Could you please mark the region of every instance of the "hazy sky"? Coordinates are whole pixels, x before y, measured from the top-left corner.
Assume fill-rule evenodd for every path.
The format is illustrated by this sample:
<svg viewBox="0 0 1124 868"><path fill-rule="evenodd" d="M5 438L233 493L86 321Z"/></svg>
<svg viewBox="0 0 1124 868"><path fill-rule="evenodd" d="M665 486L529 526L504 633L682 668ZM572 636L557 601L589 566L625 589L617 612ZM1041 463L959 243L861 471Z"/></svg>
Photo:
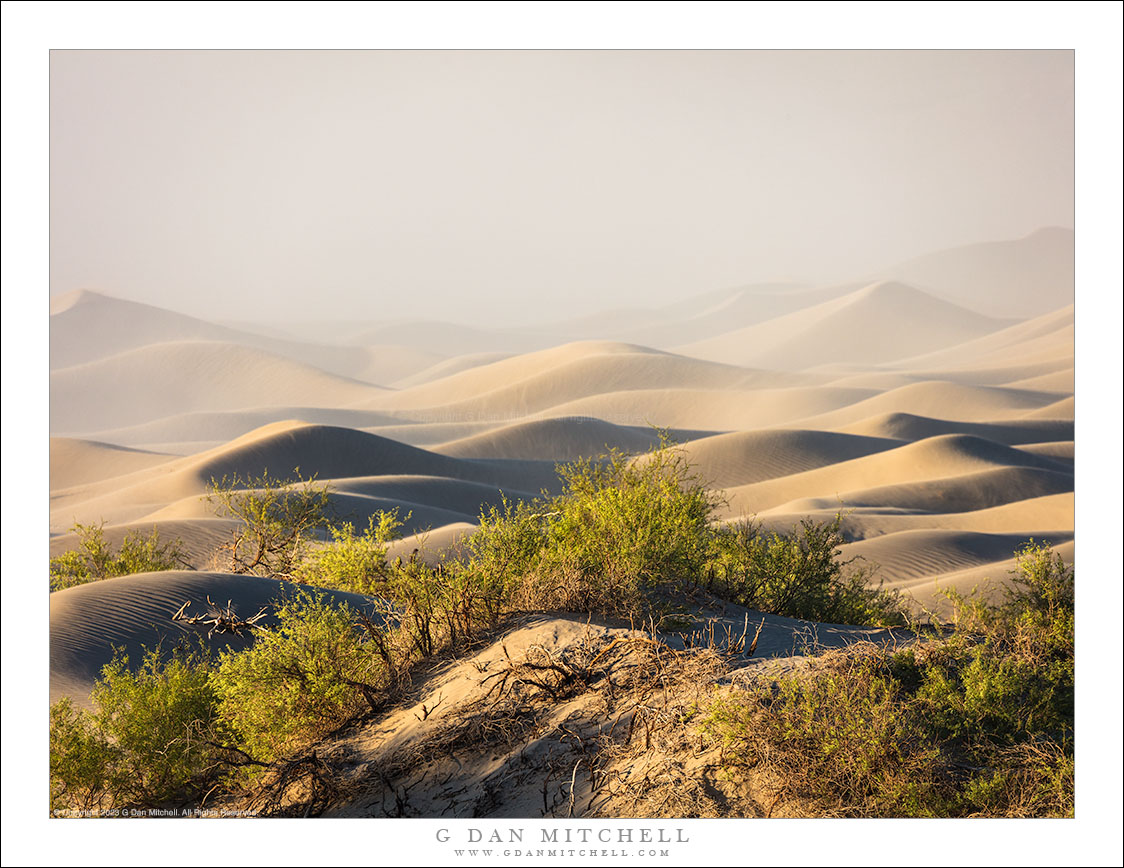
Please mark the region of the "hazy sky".
<svg viewBox="0 0 1124 868"><path fill-rule="evenodd" d="M571 315L595 308L661 304L711 289L764 280L838 281L944 246L1018 237L1045 225L1073 226L1073 53L1066 51L981 51L257 52L54 51L51 55L51 293L88 287L214 319L282 321L419 317L506 324Z"/></svg>

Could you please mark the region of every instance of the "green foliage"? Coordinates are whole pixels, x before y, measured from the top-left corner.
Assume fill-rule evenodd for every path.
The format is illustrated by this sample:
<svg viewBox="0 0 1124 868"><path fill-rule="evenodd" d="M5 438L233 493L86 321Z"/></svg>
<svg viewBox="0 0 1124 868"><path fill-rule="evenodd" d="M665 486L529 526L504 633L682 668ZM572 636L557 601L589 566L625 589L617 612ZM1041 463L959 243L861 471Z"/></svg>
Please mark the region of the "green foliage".
<svg viewBox="0 0 1124 868"><path fill-rule="evenodd" d="M364 631L357 622L356 613L345 605L333 605L321 592L301 590L277 606L278 626L256 630L254 643L247 650L223 652L212 680L222 717L241 746L258 760L269 762L299 744L326 733L360 709L364 696L374 699L388 683L388 658L380 648L381 638L373 631Z"/></svg>
<svg viewBox="0 0 1124 868"><path fill-rule="evenodd" d="M713 735L734 746L745 762L765 764L781 782L782 792L812 802L822 813L870 816L1071 816L1073 811L1073 730L1074 720L1073 571L1049 547L1031 542L1018 552L1012 590L1003 604L993 607L978 599L951 594L959 627L952 635L933 635L897 652L871 647L864 654L850 650L827 655L810 672L782 677L776 687L761 685L718 701L709 709L706 726Z"/></svg>
<svg viewBox="0 0 1124 868"><path fill-rule="evenodd" d="M713 534L712 553L707 569L707 588L716 594L744 606L768 613L833 623L886 626L904 624L901 601L897 595L872 586L870 572L862 569L845 570L854 560L840 560L842 513L829 522L818 522L806 517L787 535L763 532L754 522L742 522L716 529Z"/></svg>
<svg viewBox="0 0 1124 868"><path fill-rule="evenodd" d="M114 796L120 787L116 769L116 754L103 731L97 727L91 715L75 707L69 698L64 698L51 705L49 741L50 771L50 807L52 811L74 810L93 813L111 808Z"/></svg>
<svg viewBox="0 0 1124 868"><path fill-rule="evenodd" d="M223 476L221 480L211 479L211 493L205 497L220 516L234 518L242 523L225 549L229 557L228 569L232 572L287 579L293 577L317 531L328 525L331 502L329 486L317 484L314 477L303 481L296 467L293 481L271 476L267 471L258 477Z"/></svg>
<svg viewBox="0 0 1124 868"><path fill-rule="evenodd" d="M391 572L386 560L387 544L398 537L403 523L396 509L389 512L381 511L369 517L367 529L357 536L352 522L328 526L333 543L313 550L296 567L294 579L303 583L369 595L384 594Z"/></svg>
<svg viewBox="0 0 1124 868"><path fill-rule="evenodd" d="M51 809L103 810L138 805L156 805L197 796L211 768L216 723L216 702L206 659L179 651L164 660L156 650L147 651L136 670L130 669L128 657L119 649L96 683L90 699L96 709L92 714L75 708L67 698L51 706Z"/></svg>
<svg viewBox="0 0 1124 868"><path fill-rule="evenodd" d="M104 538L103 523L96 525L75 524L70 531L78 536L79 548L68 551L50 560L50 585L52 591L113 577L144 572L179 569L186 566L182 542L178 539L162 542L155 526L147 537L136 531L128 531L116 553Z"/></svg>
<svg viewBox="0 0 1124 868"><path fill-rule="evenodd" d="M633 461L614 451L605 462L577 461L559 467L564 493L549 504L550 521L546 526L546 542L539 568L539 579L546 579L547 600L557 607L624 615L640 613L644 594L659 588L684 583L699 575L706 559L710 517L715 505L714 495L694 476L684 455L664 439L658 449Z"/></svg>

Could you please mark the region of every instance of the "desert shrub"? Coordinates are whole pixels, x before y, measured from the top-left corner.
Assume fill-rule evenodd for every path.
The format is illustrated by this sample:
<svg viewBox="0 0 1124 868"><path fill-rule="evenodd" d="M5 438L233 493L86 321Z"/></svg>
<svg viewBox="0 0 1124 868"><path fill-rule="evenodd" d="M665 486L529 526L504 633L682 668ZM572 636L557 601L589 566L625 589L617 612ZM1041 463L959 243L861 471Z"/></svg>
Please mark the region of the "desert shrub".
<svg viewBox="0 0 1124 868"><path fill-rule="evenodd" d="M112 808L114 798L121 785L116 772L116 753L109 743L105 733L98 728L90 714L74 706L68 697L51 704L49 739L50 787L50 807L53 812L74 811L94 813Z"/></svg>
<svg viewBox="0 0 1124 868"><path fill-rule="evenodd" d="M195 797L212 776L217 719L215 694L210 683L211 670L205 658L178 650L165 659L157 650L147 651L135 670L130 668L128 657L119 650L102 673L91 694L94 713L75 708L69 699L60 700L51 707L50 752L52 809L104 810L133 806L151 806Z"/></svg>
<svg viewBox="0 0 1124 868"><path fill-rule="evenodd" d="M211 480L211 493L205 497L219 516L237 519L241 524L225 548L230 572L288 579L292 577L305 556L316 533L329 525L331 503L329 486L316 483L315 478L302 480L296 467L293 480L270 476L268 470L258 477L233 475Z"/></svg>
<svg viewBox="0 0 1124 868"><path fill-rule="evenodd" d="M180 569L187 565L180 539L162 541L156 526L147 537L137 531L128 532L116 552L105 539L103 522L97 525L75 524L70 530L78 536L78 547L50 559L50 590L58 590L108 578L144 572Z"/></svg>
<svg viewBox="0 0 1124 868"><path fill-rule="evenodd" d="M346 605L333 604L320 592L301 589L276 606L277 626L255 630L254 644L242 651L224 651L211 680L218 699L219 714L231 729L235 742L259 761L269 762L296 746L328 732L361 709L364 699L377 707L382 692L391 682L396 654L388 646L394 639L394 632L363 628L356 612Z"/></svg>
<svg viewBox="0 0 1124 868"><path fill-rule="evenodd" d="M519 605L605 613L628 617L650 610L654 591L683 585L697 578L705 561L709 534L709 519L716 503L715 497L693 473L685 457L664 437L659 448L636 459L614 451L604 460L581 460L558 466L564 489L559 496L508 514L515 525L492 535L508 544L512 562L525 570L514 591Z"/></svg>
<svg viewBox="0 0 1124 868"><path fill-rule="evenodd" d="M741 522L715 529L706 574L706 584L709 590L728 600L760 611L792 617L835 623L886 626L904 623L903 606L898 595L872 585L870 570L850 567L854 560L842 560L840 556L842 513L830 521L821 523L806 517L787 534L764 532L754 522Z"/></svg>
<svg viewBox="0 0 1124 868"><path fill-rule="evenodd" d="M1074 792L1073 572L1050 547L1031 543L1017 552L1017 565L1006 601L992 606L977 597L951 594L958 629L949 635L934 633L899 651L870 647L861 653L853 649L826 655L807 672L781 677L776 685L760 684L717 700L707 712L705 727L715 737L736 748L737 761L764 767L777 779L780 793L812 805L811 813L874 816L1072 816Z"/></svg>
<svg viewBox="0 0 1124 868"><path fill-rule="evenodd" d="M363 594L383 594L392 571L386 560L387 544L398 537L403 521L398 518L398 509L382 511L370 516L365 530L357 536L353 522L347 522L340 525L330 525L328 529L332 540L330 544L311 550L294 570L294 578L303 583Z"/></svg>

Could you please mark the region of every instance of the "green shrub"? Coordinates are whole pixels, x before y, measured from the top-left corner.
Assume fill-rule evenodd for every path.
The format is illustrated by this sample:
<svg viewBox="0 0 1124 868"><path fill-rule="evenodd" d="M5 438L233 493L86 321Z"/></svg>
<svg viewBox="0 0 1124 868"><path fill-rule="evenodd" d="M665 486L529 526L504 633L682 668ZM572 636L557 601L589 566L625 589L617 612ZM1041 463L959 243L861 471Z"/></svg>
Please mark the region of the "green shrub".
<svg viewBox="0 0 1124 868"><path fill-rule="evenodd" d="M211 670L204 658L177 650L166 660L155 650L147 651L136 670L130 669L128 657L120 649L94 686L91 697L95 710L92 714L75 708L68 698L52 705L50 739L52 809L104 810L133 806L150 806L185 800L197 795L212 775L217 718L216 698L210 682Z"/></svg>
<svg viewBox="0 0 1124 868"><path fill-rule="evenodd" d="M314 477L303 481L296 467L293 480L270 476L267 470L259 477L223 476L221 480L211 479L211 493L205 497L219 516L237 519L241 525L225 548L228 571L290 580L304 558L317 531L329 526L330 487L316 483Z"/></svg>
<svg viewBox="0 0 1124 868"><path fill-rule="evenodd" d="M792 617L833 623L884 626L904 624L903 607L898 595L870 585L872 577L868 570L847 568L853 561L840 560L842 513L829 522L817 522L809 518L802 520L787 536L774 532L765 533L754 522L742 522L714 529L711 556L707 565L707 588L721 597L760 611Z"/></svg>
<svg viewBox="0 0 1124 868"><path fill-rule="evenodd" d="M403 523L398 517L398 509L389 512L381 511L369 517L367 529L357 536L352 522L328 527L333 542L309 552L295 569L295 579L303 583L369 595L385 593L391 570L386 560L387 544L398 537Z"/></svg>
<svg viewBox="0 0 1124 868"><path fill-rule="evenodd" d="M1018 552L1012 589L1001 606L952 593L957 629L952 635L933 634L898 652L874 647L834 652L820 659L809 671L781 677L775 686L761 684L720 698L707 712L705 726L713 736L734 747L740 762L764 767L779 781L779 792L811 805L810 813L868 816L1072 816L1073 810L1074 659L1073 654L1073 571L1048 547L1031 542Z"/></svg>
<svg viewBox="0 0 1124 868"><path fill-rule="evenodd" d="M96 725L91 715L75 707L69 698L64 698L51 705L49 740L50 786L50 807L53 812L74 811L94 813L111 809L121 784L117 774L116 751L111 747L105 734Z"/></svg>
<svg viewBox="0 0 1124 868"><path fill-rule="evenodd" d="M253 644L245 650L223 652L212 678L221 717L230 728L237 744L258 760L268 762L338 726L361 708L365 697L374 706L391 680L393 659L385 644L394 637L391 632L384 637L361 627L353 610L345 605L334 605L319 592L300 590L276 607L277 626L256 630Z"/></svg>
<svg viewBox="0 0 1124 868"><path fill-rule="evenodd" d="M161 541L158 529L154 527L150 535L144 536L138 531L131 531L126 534L118 551L114 552L104 537L103 522L98 525L75 524L70 530L78 536L79 548L50 559L50 586L52 591L113 577L144 572L180 569L187 565L181 540Z"/></svg>

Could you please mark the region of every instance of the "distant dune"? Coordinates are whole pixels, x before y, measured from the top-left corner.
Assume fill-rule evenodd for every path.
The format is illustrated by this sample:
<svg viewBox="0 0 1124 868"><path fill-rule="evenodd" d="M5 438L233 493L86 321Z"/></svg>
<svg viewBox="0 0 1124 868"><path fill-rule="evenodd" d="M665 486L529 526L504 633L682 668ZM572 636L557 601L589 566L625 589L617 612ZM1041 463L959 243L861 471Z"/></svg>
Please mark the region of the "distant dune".
<svg viewBox="0 0 1124 868"><path fill-rule="evenodd" d="M51 428L55 433L78 434L140 424L185 412L238 410L275 406L300 405L338 407L351 405L382 392L378 387L350 380L259 350L236 344L215 342L179 341L141 347L101 360L52 371L50 382Z"/></svg>
<svg viewBox="0 0 1124 868"><path fill-rule="evenodd" d="M968 245L940 251L913 259L885 269L877 275L884 279L900 280L937 291L947 298L991 316L1034 317L1073 302L1074 289L1074 232L1068 229L1051 227L1038 230L1021 239Z"/></svg>
<svg viewBox="0 0 1124 868"><path fill-rule="evenodd" d="M177 457L173 455L133 449L102 442L52 436L50 440L50 486L52 490L65 488L127 474L164 463Z"/></svg>
<svg viewBox="0 0 1124 868"><path fill-rule="evenodd" d="M980 315L901 283L885 282L872 284L838 298L711 338L675 347L678 353L728 364L798 370L829 363L884 363L969 340L996 330L1005 323Z"/></svg>

